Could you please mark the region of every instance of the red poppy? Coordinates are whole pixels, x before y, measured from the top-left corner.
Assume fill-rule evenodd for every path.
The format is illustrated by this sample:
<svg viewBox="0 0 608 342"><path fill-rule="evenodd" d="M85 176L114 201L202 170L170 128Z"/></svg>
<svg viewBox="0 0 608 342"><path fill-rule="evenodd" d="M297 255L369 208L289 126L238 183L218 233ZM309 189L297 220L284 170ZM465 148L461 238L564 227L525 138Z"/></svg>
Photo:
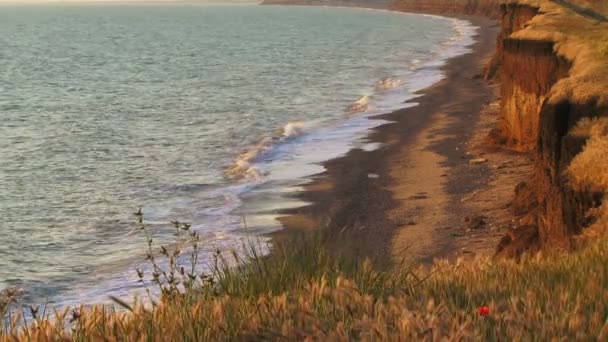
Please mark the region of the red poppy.
<svg viewBox="0 0 608 342"><path fill-rule="evenodd" d="M490 308L487 306L483 306L479 308L479 314L482 316L486 316L490 314Z"/></svg>

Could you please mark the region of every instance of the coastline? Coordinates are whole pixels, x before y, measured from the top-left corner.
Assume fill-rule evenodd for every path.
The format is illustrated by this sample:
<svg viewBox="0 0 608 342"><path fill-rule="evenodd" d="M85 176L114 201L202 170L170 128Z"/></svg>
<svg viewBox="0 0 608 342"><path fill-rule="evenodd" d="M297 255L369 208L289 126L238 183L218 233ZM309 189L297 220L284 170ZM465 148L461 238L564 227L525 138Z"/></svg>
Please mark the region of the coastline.
<svg viewBox="0 0 608 342"><path fill-rule="evenodd" d="M402 260L429 263L436 257L456 257L454 235L465 215L461 197L479 190L488 182L492 172L484 166L475 166L478 172L472 172L464 144L476 134L470 128L479 123L482 110L496 97L495 88L482 79L483 69L495 51L495 41L498 31L495 21L478 17L454 16L471 22L479 28L470 52L448 60L442 69L445 75L443 80L419 92L422 96L407 102L419 105L376 117L393 122L378 127L369 134L367 141L382 144L374 151L352 150L344 156L325 162L326 171L318 175L297 198L312 203L308 206L284 211L279 220L285 228L271 235L276 240L287 238L299 232L315 231L321 227L328 236L328 248L356 257L367 257L379 265ZM478 248L475 254L489 255L504 232L475 237L483 240L484 248Z"/></svg>
<svg viewBox="0 0 608 342"><path fill-rule="evenodd" d="M324 162L326 171L316 176L303 193L289 195L312 202L312 206L285 211L282 221L287 228L274 234L275 241L296 236L298 232L323 231L321 239L292 239L268 255L251 250L253 259L233 266L223 262L219 248L213 274L177 270L180 244L159 252L171 260L169 272L156 267L155 252L149 250L155 273L146 277L159 286L163 296L151 306L135 298L133 304L111 296L112 306L88 305L48 313L47 305L24 306L16 313L20 292L10 289L0 291L0 341L18 340L83 339L135 340L140 339L189 340L350 340L367 339L394 340L448 339L607 340L608 323L601 314L608 312L608 298L603 293L608 284L608 204L604 200L608 191L608 161L601 158L608 153L608 53L608 7L603 7L605 23L590 21L576 11L563 11L560 3L547 1L540 7L530 7L538 0L515 0L501 4L502 20L496 54L487 53L496 26L489 20L459 16L481 28L471 52L445 61L443 80L418 92L420 97L408 102L418 105L375 116L389 122L370 130L365 142L382 146L374 151L355 149L344 156ZM484 83L484 66L492 58L490 65L500 72L500 84ZM360 257L370 257L379 267L372 267ZM332 257L332 249L348 252ZM313 149L327 160L322 148Z"/></svg>
<svg viewBox="0 0 608 342"><path fill-rule="evenodd" d="M392 11L390 8L391 2L389 1L384 2L382 1L375 3L373 1L365 0L359 2L347 1L337 1L327 2L320 0L299 1L271 0L263 0L259 5L268 6L304 6L327 7L357 8L364 9L372 9Z"/></svg>

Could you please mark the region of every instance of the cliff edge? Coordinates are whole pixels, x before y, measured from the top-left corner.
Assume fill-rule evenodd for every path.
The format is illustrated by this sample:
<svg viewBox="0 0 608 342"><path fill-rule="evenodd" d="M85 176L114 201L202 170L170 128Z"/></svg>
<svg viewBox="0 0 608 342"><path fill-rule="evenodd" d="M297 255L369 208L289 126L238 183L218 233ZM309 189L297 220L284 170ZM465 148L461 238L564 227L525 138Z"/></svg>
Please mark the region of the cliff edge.
<svg viewBox="0 0 608 342"><path fill-rule="evenodd" d="M516 150L533 152L536 160L534 173L527 184L520 184L518 197L523 199L519 205L529 209L528 214L537 230L540 246L572 247L576 236L582 233L588 234L606 229L608 206L603 200L608 189L608 21L603 12L603 5L589 1L560 1L520 0L501 3L502 30L496 57L500 64L501 94L501 120L493 135L501 143Z"/></svg>

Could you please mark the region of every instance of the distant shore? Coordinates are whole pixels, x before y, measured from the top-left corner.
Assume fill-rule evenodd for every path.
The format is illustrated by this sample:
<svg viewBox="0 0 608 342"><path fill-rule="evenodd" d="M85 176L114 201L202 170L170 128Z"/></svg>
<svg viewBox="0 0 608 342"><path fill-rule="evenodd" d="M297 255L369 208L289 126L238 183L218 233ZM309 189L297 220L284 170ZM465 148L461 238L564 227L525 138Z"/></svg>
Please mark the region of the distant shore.
<svg viewBox="0 0 608 342"><path fill-rule="evenodd" d="M259 4L264 5L284 5L307 6L319 6L342 7L370 8L375 9L383 9L388 10L391 3L390 1L372 1L368 0L352 1L339 1L331 0L333 1L317 0L264 0Z"/></svg>
<svg viewBox="0 0 608 342"><path fill-rule="evenodd" d="M290 236L295 232L325 229L329 235L331 248L358 257L367 257L379 264L405 259L409 261L428 262L437 257L455 257L454 235L465 215L460 197L478 190L484 183L479 181L490 177L490 171L481 176L470 173L469 158L465 158L465 144L476 133L471 128L478 124L482 110L495 99L495 90L481 77L485 65L494 53L498 29L495 21L479 17L457 16L457 18L470 21L479 29L470 53L449 60L443 68L446 78L422 92L423 96L413 100L417 106L378 116L378 118L395 122L377 127L368 137L368 141L383 144L375 151L352 150L346 156L325 162L326 171L318 176L299 197L313 204L306 207L288 210L280 220L285 229L274 234L279 240ZM490 255L501 233L497 232L482 236L484 244L475 252Z"/></svg>

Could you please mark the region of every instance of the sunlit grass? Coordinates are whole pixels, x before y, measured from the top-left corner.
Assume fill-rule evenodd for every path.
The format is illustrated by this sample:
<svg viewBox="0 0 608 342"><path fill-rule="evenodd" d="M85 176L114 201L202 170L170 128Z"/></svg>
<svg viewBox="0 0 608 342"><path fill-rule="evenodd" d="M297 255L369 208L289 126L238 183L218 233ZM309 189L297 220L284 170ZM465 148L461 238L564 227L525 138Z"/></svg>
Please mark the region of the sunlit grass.
<svg viewBox="0 0 608 342"><path fill-rule="evenodd" d="M153 307L116 300L117 311L101 307L85 308L56 314L56 320L37 319L26 328L19 324L19 316L13 315L14 323L1 329L0 341L29 339L38 341L65 340L85 341L99 339L129 341L141 340L164 341L171 340L208 341L244 339L333 340L361 339L366 340L434 340L440 337L469 340L549 340L556 336L563 340L608 339L608 246L608 240L604 238L585 248L571 254L559 254L524 258L520 261L482 259L471 262L448 263L440 260L432 269L399 267L385 272L374 270L369 263L343 259L328 253L323 246L323 238L316 235L297 238L275 249L270 257L261 257L253 246L245 266L228 268L224 266L227 262L218 257L212 280L198 283L187 290L167 290L160 301ZM490 306L489 316L479 316L479 306Z"/></svg>

